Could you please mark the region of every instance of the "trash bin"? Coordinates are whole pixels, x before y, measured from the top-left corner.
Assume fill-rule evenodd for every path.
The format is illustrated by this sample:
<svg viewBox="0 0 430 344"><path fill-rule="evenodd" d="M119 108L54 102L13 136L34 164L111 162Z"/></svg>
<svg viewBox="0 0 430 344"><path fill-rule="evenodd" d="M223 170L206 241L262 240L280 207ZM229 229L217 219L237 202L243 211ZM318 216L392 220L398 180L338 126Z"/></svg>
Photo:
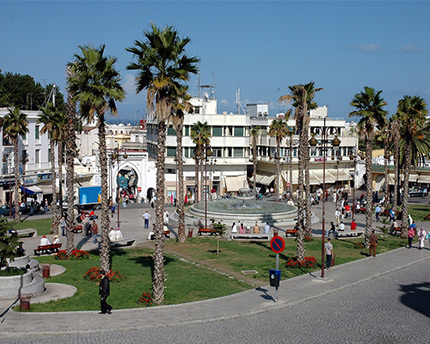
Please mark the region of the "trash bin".
<svg viewBox="0 0 430 344"><path fill-rule="evenodd" d="M281 278L281 270L271 269L269 269L270 286L278 288Z"/></svg>
<svg viewBox="0 0 430 344"><path fill-rule="evenodd" d="M42 277L48 279L46 278L50 278L50 270L51 264L42 264Z"/></svg>
<svg viewBox="0 0 430 344"><path fill-rule="evenodd" d="M193 229L191 228L189 229L188 230L188 238L192 238L193 234Z"/></svg>
<svg viewBox="0 0 430 344"><path fill-rule="evenodd" d="M24 294L20 295L20 311L29 311L30 309L30 303L31 295L29 294Z"/></svg>

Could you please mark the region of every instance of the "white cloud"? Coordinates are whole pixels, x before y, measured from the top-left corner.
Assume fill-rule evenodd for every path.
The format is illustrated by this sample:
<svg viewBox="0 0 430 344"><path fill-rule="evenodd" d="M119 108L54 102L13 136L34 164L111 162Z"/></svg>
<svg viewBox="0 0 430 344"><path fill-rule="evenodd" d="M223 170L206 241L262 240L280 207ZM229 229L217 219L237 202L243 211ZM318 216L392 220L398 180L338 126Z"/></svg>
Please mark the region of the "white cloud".
<svg viewBox="0 0 430 344"><path fill-rule="evenodd" d="M135 76L132 74L126 74L124 77L122 87L123 85L123 88L129 96L131 95L135 95L136 91Z"/></svg>
<svg viewBox="0 0 430 344"><path fill-rule="evenodd" d="M367 44L356 47L359 50L365 52L371 52L375 51L380 50L380 46L376 44L372 43L368 43L370 44Z"/></svg>
<svg viewBox="0 0 430 344"><path fill-rule="evenodd" d="M420 52L423 50L420 47L414 44L411 44L404 46L402 49L403 52L410 53L415 53Z"/></svg>
<svg viewBox="0 0 430 344"><path fill-rule="evenodd" d="M425 90L424 89L423 93L428 94L430 94L430 88Z"/></svg>
<svg viewBox="0 0 430 344"><path fill-rule="evenodd" d="M219 102L224 105L230 104L229 103L229 101L227 99L223 99Z"/></svg>

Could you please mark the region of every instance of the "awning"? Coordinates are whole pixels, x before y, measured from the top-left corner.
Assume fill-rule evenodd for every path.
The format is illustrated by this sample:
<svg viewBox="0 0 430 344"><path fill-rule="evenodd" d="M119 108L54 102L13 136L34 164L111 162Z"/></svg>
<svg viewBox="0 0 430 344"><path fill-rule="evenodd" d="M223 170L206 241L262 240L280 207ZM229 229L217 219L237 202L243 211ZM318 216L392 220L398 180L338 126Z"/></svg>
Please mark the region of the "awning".
<svg viewBox="0 0 430 344"><path fill-rule="evenodd" d="M329 183L329 184L337 182L334 176L330 173L326 173L329 171L327 170L326 169L325 178L325 183ZM321 181L320 184L324 183L323 182L323 171L321 170L316 170L311 172Z"/></svg>
<svg viewBox="0 0 430 344"><path fill-rule="evenodd" d="M42 193L42 189L41 189L37 186L33 185L35 186L30 186L25 188L22 186L20 186L21 191L22 191L26 194L31 195L39 193Z"/></svg>
<svg viewBox="0 0 430 344"><path fill-rule="evenodd" d="M422 175L424 174L420 175L418 182L419 183L429 183L430 185L430 175Z"/></svg>
<svg viewBox="0 0 430 344"><path fill-rule="evenodd" d="M282 170L284 171L281 171L281 175L285 182L291 183L290 178L290 172L286 170ZM297 184L298 182L298 172L297 170L293 170L292 173L293 181L292 179L292 184Z"/></svg>
<svg viewBox="0 0 430 344"><path fill-rule="evenodd" d="M418 177L419 178L418 174L414 173L411 173L409 176L409 182L417 182Z"/></svg>
<svg viewBox="0 0 430 344"><path fill-rule="evenodd" d="M275 179L275 177L272 173L272 175L267 174L257 173L256 178L256 183L264 185L269 186L271 182Z"/></svg>
<svg viewBox="0 0 430 344"><path fill-rule="evenodd" d="M233 177L227 176L225 177L226 187L226 188L228 192L237 192L242 188L247 188L248 186L246 176L237 176Z"/></svg>
<svg viewBox="0 0 430 344"><path fill-rule="evenodd" d="M41 189L43 194L46 195L54 193L52 191L52 185L39 185L40 190ZM59 189L57 186L57 193L59 193Z"/></svg>
<svg viewBox="0 0 430 344"><path fill-rule="evenodd" d="M335 181L348 181L352 179L352 178L349 172L342 169L337 170L335 169L331 169L327 171L334 177ZM327 178L327 175L326 176Z"/></svg>

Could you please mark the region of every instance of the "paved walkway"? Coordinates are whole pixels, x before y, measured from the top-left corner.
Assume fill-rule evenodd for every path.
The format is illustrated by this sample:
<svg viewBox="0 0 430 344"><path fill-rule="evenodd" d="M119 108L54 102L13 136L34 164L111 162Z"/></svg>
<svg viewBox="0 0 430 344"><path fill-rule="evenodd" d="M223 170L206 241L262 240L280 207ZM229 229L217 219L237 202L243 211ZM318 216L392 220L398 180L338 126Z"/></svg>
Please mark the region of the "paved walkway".
<svg viewBox="0 0 430 344"><path fill-rule="evenodd" d="M430 249L421 250L402 248L379 255L375 258L371 257L334 267L327 271L325 280L319 277L320 272L309 274L283 281L279 290L279 299L275 300L274 288L268 287L254 289L225 297L185 304L126 310L115 310L111 316L101 315L94 311L81 312L31 313L2 312L10 305L11 301L0 301L2 315L0 329L4 336L20 336L32 333L50 334L71 332L80 333L120 329L124 330L129 329L155 327L185 323L197 323L236 318L259 313L291 305L295 305L310 299L333 293L400 269L406 269L417 262L430 262ZM121 211L121 227L125 238L132 236L139 242L145 242L148 234L148 230L144 230L141 216L145 210L149 210L154 220L153 208L128 208ZM328 201L326 208L328 223L333 220L334 204ZM82 243L85 249L91 248L91 240L78 235L76 242ZM39 239L24 239L27 250L33 245L37 245ZM359 226L364 226L364 215L356 215ZM320 210L320 206L315 206L312 210L317 214ZM172 213L173 208L168 205L167 209ZM314 233L318 233L317 227Z"/></svg>

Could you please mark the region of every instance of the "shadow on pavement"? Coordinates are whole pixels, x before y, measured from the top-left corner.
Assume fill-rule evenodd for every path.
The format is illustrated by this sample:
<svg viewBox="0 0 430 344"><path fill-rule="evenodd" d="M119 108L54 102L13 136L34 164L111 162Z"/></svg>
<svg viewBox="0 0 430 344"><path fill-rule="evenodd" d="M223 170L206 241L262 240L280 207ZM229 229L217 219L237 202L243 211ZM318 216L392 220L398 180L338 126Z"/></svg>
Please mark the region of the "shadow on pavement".
<svg viewBox="0 0 430 344"><path fill-rule="evenodd" d="M430 303L430 282L425 283L404 285L400 285L400 290L405 294L400 297L400 301L406 306L430 318L430 307L428 306Z"/></svg>
<svg viewBox="0 0 430 344"><path fill-rule="evenodd" d="M260 287L259 287L257 288L256 289L256 290L264 293L265 294L260 295L263 299L268 300L272 300L270 301L276 302L274 298L270 295L267 293L267 289L264 289Z"/></svg>

